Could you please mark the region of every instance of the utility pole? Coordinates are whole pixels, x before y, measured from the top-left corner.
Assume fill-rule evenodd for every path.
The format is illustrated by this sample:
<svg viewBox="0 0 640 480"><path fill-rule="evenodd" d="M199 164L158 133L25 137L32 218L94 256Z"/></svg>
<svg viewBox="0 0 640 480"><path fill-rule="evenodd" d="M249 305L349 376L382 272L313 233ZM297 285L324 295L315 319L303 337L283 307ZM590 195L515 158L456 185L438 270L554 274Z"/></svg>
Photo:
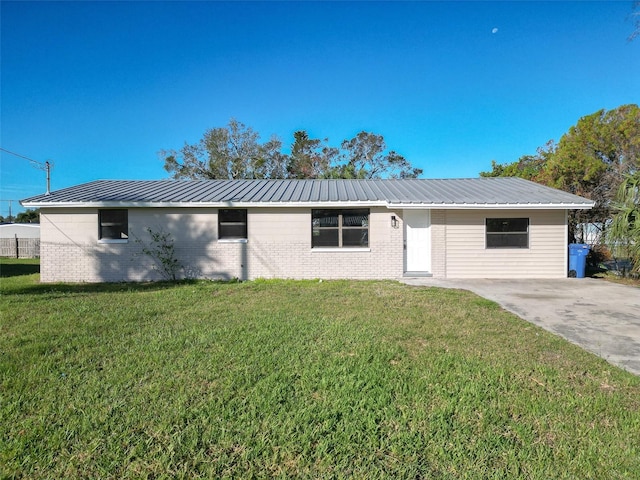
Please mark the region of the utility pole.
<svg viewBox="0 0 640 480"><path fill-rule="evenodd" d="M51 165L48 159L45 163L46 175L46 195L50 195L50 175Z"/></svg>

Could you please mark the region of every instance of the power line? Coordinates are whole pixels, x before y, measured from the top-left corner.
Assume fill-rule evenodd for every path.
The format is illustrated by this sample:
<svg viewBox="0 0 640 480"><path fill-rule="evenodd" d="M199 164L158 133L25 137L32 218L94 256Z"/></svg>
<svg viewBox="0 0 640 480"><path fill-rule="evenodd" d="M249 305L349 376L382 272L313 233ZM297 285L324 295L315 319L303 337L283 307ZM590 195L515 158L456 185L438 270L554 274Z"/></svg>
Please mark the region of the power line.
<svg viewBox="0 0 640 480"><path fill-rule="evenodd" d="M43 163L21 154L8 150L4 148L0 147L0 151L1 151L29 161L33 166L41 170L45 170L48 174L48 169L50 168L50 164L48 161ZM4 199L0 198L0 202L6 202L10 205L8 206L9 214L8 219L12 220L13 217L12 212L12 203L14 202L19 203L19 200L15 199ZM49 189L47 185L47 192Z"/></svg>
<svg viewBox="0 0 640 480"><path fill-rule="evenodd" d="M35 160L25 156L8 150L4 148L0 147L0 150L5 152L30 161L39 163L39 162Z"/></svg>
<svg viewBox="0 0 640 480"><path fill-rule="evenodd" d="M50 171L53 166L53 163L48 161L48 160L43 163L18 153L10 151L4 148L0 147L0 151L3 151L10 154L27 160L37 169L45 171L47 176L46 183L46 195L50 195Z"/></svg>
<svg viewBox="0 0 640 480"><path fill-rule="evenodd" d="M14 152L11 151L1 147L0 146L0 150L7 153L15 156L21 158L28 160L34 166L42 170L46 170L47 166L47 164L51 165L51 163L47 161L48 162L41 162L33 159L24 155Z"/></svg>

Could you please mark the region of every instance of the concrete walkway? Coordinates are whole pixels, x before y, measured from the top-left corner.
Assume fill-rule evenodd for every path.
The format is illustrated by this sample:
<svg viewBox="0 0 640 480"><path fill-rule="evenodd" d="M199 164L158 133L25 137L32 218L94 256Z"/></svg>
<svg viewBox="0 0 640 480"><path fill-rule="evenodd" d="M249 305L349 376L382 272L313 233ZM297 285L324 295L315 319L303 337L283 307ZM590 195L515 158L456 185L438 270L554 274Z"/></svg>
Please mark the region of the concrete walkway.
<svg viewBox="0 0 640 480"><path fill-rule="evenodd" d="M480 279L466 280L448 280L425 278L406 278L403 282L412 285L465 289L498 303L504 308L526 320L542 327L634 374L640 375L640 288L622 285L595 279L501 280Z"/></svg>

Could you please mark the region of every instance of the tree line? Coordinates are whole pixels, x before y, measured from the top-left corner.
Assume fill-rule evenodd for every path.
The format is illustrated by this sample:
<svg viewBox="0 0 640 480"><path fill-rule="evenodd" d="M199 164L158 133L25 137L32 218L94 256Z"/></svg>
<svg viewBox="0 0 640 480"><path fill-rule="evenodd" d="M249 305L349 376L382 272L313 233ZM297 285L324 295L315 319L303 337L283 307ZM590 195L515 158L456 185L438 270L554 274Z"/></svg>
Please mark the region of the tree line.
<svg viewBox="0 0 640 480"><path fill-rule="evenodd" d="M257 131L232 118L227 126L208 129L197 143L192 144L186 143L180 150L162 150L159 154L163 160L165 169L173 179L328 179L335 178L358 179L381 178L417 178L423 170L412 166L408 160L396 152L388 149L382 135L363 131L351 139L345 140L338 147L329 145L328 139L311 138L305 130L295 131L289 154L283 151L283 142L275 136L262 143Z"/></svg>
<svg viewBox="0 0 640 480"><path fill-rule="evenodd" d="M0 214L0 223L6 223L4 222L13 223L39 223L40 209L28 209L19 213L15 216L9 216L5 217Z"/></svg>

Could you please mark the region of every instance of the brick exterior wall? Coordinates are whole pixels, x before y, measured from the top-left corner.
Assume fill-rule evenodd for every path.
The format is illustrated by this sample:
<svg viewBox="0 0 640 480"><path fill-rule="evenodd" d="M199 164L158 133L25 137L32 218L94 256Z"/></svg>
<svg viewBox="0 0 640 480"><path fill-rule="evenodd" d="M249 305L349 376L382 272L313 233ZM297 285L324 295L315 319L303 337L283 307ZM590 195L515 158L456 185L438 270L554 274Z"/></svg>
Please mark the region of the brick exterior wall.
<svg viewBox="0 0 640 480"><path fill-rule="evenodd" d="M311 208L249 208L247 218L248 238L245 243L218 241L217 208L153 209L129 209L129 241L125 243L100 243L98 239L98 209L41 209L41 282L94 282L146 281L163 279L149 257L141 254L141 241L149 243L147 228L169 232L175 242L176 256L184 267L181 276L197 278L223 279L288 278L300 279L335 278L369 279L400 278L403 273L403 231L400 212L394 212L384 208L371 208L369 222L369 248L364 251L344 249L311 249ZM396 215L400 221L396 228L391 226L391 215Z"/></svg>

